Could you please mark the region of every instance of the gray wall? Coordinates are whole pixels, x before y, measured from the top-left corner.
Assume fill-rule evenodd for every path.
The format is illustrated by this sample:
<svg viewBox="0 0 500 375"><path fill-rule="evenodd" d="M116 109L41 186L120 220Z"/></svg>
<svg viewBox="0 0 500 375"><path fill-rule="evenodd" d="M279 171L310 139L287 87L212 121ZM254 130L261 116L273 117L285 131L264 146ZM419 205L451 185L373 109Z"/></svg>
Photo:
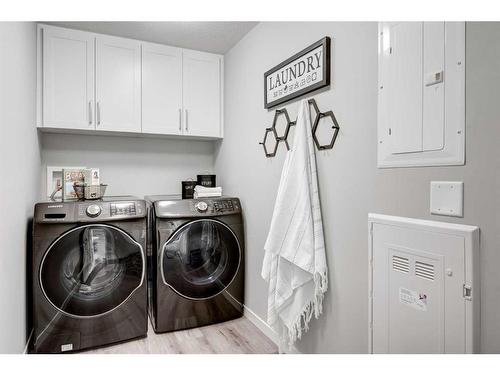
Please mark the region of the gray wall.
<svg viewBox="0 0 500 375"><path fill-rule="evenodd" d="M34 23L0 22L0 50L2 54L0 61L0 170L3 178L0 184L0 290L1 309L0 318L0 353L21 353L24 349L27 337L27 313L28 299L26 291L27 283L27 251L29 251L28 222L32 216L33 204L39 197L40 150L35 123L36 63L36 29Z"/></svg>
<svg viewBox="0 0 500 375"><path fill-rule="evenodd" d="M260 277L263 250L286 149L281 144L276 158L266 159L260 144L265 127L271 126L273 113L263 109L263 73L267 70L311 43L327 35L332 36L332 85L329 91L314 95L321 110L333 109L342 128L334 149L317 153L318 171L330 277L329 291L324 303L324 313L297 346L301 352L362 353L367 351L367 326L368 314L367 291L367 213L372 212L477 225L481 228L482 326L482 352L500 352L500 322L498 318L500 287L498 267L500 263L500 231L498 217L500 206L500 136L498 94L500 79L498 64L500 60L500 23L472 23L467 25L467 166L379 170L376 166L377 68L377 23L260 23L225 56L225 138L216 148L215 171L226 192L241 197L246 219L247 252L246 305L262 318L266 319L267 285ZM429 184L430 180L459 180L465 183L465 217L455 219L429 215ZM292 117L297 116L297 102L285 105Z"/></svg>
<svg viewBox="0 0 500 375"><path fill-rule="evenodd" d="M181 194L181 181L190 178L196 179L196 175L202 172L213 172L213 157L214 143L209 141L191 141L160 138L137 138L117 136L95 136L51 134L43 134L41 138L42 142L42 191L46 192L46 166L77 166L96 167L100 168L102 182L109 184L106 195L133 195L141 197L150 194Z"/></svg>

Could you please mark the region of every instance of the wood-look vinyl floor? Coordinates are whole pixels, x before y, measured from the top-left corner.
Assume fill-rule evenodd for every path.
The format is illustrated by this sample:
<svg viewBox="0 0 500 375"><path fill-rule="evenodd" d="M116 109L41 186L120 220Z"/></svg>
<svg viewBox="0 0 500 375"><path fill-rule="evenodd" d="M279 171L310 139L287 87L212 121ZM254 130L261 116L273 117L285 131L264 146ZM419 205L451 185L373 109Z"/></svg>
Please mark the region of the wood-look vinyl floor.
<svg viewBox="0 0 500 375"><path fill-rule="evenodd" d="M278 353L278 347L246 318L245 317L218 324L180 331L158 334L154 332L149 322L148 336L145 338L83 352L87 354L269 354Z"/></svg>

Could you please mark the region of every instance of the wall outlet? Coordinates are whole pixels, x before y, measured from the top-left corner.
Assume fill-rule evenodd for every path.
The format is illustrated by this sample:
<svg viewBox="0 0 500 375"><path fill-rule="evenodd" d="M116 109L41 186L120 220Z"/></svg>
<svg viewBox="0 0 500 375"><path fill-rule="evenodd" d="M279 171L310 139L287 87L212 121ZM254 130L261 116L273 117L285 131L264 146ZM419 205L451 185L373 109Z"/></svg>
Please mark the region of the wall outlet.
<svg viewBox="0 0 500 375"><path fill-rule="evenodd" d="M431 181L430 186L430 213L438 215L463 217L463 182L459 181Z"/></svg>

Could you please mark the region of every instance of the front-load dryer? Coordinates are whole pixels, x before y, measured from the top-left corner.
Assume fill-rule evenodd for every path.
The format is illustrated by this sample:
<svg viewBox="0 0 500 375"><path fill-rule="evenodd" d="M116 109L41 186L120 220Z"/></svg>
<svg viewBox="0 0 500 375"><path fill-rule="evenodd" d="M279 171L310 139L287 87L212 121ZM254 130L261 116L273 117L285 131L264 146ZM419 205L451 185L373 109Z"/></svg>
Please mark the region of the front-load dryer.
<svg viewBox="0 0 500 375"><path fill-rule="evenodd" d="M226 321L243 316L244 278L244 236L241 206L238 198L182 199L170 196L150 196L145 199L149 201L151 228L148 254L149 266L149 314L155 332L166 332L196 327Z"/></svg>
<svg viewBox="0 0 500 375"><path fill-rule="evenodd" d="M36 204L34 212L33 259L33 311L34 333L33 352L52 353L80 350L145 336L147 332L147 314L146 251L147 213L145 200L129 197L118 197L95 201L69 202L49 202Z"/></svg>

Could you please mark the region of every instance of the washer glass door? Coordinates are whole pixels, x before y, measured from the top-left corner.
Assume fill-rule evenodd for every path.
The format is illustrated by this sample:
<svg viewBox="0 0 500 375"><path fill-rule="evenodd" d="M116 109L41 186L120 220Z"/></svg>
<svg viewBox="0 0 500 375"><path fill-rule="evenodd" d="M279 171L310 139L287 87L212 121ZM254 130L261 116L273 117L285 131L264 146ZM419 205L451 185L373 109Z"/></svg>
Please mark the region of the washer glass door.
<svg viewBox="0 0 500 375"><path fill-rule="evenodd" d="M143 282L145 266L143 250L140 244L135 241L125 232L115 227L101 224L81 226L66 232L51 245L45 254L40 267L40 285L46 297L53 306L63 313L78 317L92 317L107 313L122 304Z"/></svg>
<svg viewBox="0 0 500 375"><path fill-rule="evenodd" d="M241 254L239 242L231 229L221 222L210 219L200 219L188 223L176 231L164 245L161 254L161 262L163 279L165 283L173 288L179 294L190 299L204 299L212 297L220 293L231 283L238 272Z"/></svg>

